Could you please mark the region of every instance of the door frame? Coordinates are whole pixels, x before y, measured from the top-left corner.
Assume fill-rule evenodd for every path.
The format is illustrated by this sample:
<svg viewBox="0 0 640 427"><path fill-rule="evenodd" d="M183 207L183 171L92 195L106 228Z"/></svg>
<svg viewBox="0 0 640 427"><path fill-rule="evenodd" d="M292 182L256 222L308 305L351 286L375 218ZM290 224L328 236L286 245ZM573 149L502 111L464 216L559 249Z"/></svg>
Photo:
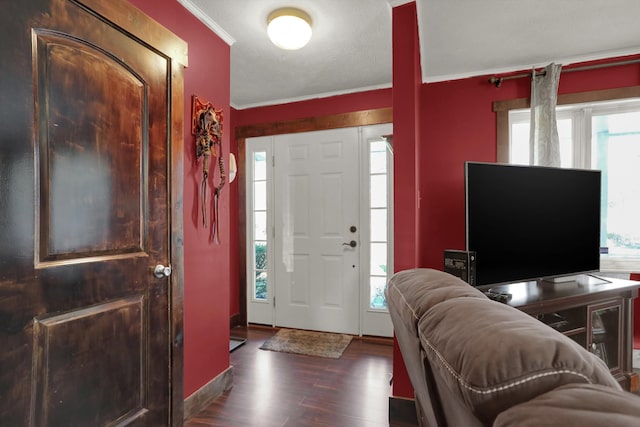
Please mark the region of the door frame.
<svg viewBox="0 0 640 427"><path fill-rule="evenodd" d="M169 278L169 323L168 338L170 356L169 377L170 384L169 397L169 425L183 426L184 400L183 309L184 259L183 203L184 149L184 68L188 66L188 44L166 28L125 0L112 0L108 3L101 0L79 0L85 7L128 32L138 39L155 49L170 61L170 94L171 110L168 118L168 159L167 163L169 200L170 205L167 234L169 245L169 253L172 272Z"/></svg>
<svg viewBox="0 0 640 427"><path fill-rule="evenodd" d="M246 223L247 208L246 203L246 138L268 136L324 130L373 125L393 122L393 111L391 107L375 109L346 113L273 122L255 125L239 126L235 128L235 139L238 149L238 216L239 258L238 262L239 292L239 315L231 320L231 326L247 325L247 278L246 271L247 263L246 254L247 246Z"/></svg>

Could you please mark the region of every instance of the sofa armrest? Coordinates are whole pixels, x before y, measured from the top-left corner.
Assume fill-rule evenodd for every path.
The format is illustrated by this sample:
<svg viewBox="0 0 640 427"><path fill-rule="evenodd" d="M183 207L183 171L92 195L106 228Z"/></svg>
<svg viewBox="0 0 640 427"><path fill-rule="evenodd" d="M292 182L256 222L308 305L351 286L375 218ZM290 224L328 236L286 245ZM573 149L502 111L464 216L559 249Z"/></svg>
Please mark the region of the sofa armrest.
<svg viewBox="0 0 640 427"><path fill-rule="evenodd" d="M491 424L497 415L510 407L527 401L565 384L573 383L602 384L618 391L620 387L603 362L574 341L515 308L491 300L466 297L445 301L433 306L421 319L418 325L421 343L434 374L445 384L451 395L442 398L460 399L484 424Z"/></svg>
<svg viewBox="0 0 640 427"><path fill-rule="evenodd" d="M457 277L437 270L422 268L417 268L402 271L395 274L389 281L385 290L386 301L391 313L395 315L394 328L403 327L416 332L417 337L417 323L427 311L441 302L460 297L470 297L488 299L484 294Z"/></svg>
<svg viewBox="0 0 640 427"><path fill-rule="evenodd" d="M420 319L428 309L441 302L451 298L466 296L487 299L482 293L465 282L449 274L440 271L428 269L411 269L396 273L390 280L385 289L385 294L398 345L414 389L415 403L418 409L420 425L438 426L442 424L442 412L430 371L424 362L424 353L421 347L417 326Z"/></svg>

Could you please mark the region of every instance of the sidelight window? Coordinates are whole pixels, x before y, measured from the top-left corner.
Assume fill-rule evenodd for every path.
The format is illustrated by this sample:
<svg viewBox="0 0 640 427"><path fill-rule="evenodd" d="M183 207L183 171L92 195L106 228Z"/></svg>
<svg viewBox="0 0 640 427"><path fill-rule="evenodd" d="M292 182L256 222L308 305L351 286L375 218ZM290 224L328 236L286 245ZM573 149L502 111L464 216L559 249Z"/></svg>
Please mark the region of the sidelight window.
<svg viewBox="0 0 640 427"><path fill-rule="evenodd" d="M253 281L253 299L266 301L268 296L267 277L268 273L267 264L267 161L267 155L266 151L255 151L252 158L253 198L252 208L253 230L253 235L251 240L253 244L253 273L252 277Z"/></svg>
<svg viewBox="0 0 640 427"><path fill-rule="evenodd" d="M391 201L389 194L389 171L391 162L390 145L385 138L369 141L369 185L370 243L369 304L371 309L387 310L387 306L384 291L390 272L389 263L390 254L389 249L389 223L390 219L389 208Z"/></svg>

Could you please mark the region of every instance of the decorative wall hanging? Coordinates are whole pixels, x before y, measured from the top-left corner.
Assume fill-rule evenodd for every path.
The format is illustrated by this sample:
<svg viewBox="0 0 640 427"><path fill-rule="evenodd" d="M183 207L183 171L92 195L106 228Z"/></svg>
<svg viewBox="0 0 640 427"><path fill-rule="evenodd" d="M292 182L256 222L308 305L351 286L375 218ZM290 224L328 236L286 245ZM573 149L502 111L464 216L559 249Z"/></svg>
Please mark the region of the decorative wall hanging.
<svg viewBox="0 0 640 427"><path fill-rule="evenodd" d="M218 199L225 182L226 177L222 152L222 125L223 119L222 110L216 110L211 103L200 99L196 96L193 96L192 125L192 132L196 137L196 160L203 159L203 176L201 186L201 205L203 220L203 226L207 228L207 217L206 210L207 202L206 198L207 190L207 181L209 173L209 162L211 156L217 157L220 174L220 181L214 191L213 204L213 214L212 235L215 242L219 243L218 216Z"/></svg>

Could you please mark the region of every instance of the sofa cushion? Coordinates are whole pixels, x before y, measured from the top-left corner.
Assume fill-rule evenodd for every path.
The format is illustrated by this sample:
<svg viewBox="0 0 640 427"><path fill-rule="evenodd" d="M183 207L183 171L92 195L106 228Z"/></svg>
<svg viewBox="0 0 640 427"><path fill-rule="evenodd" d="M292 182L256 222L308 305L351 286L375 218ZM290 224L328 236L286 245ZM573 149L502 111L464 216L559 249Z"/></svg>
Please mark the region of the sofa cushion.
<svg viewBox="0 0 640 427"><path fill-rule="evenodd" d="M394 310L406 327L415 328L421 317L432 307L443 301L460 297L470 297L488 299L483 293L462 280L450 274L437 270L422 268L399 271L390 279L385 290L388 306Z"/></svg>
<svg viewBox="0 0 640 427"><path fill-rule="evenodd" d="M493 427L526 427L555 426L562 427L574 425L583 427L598 426L617 427L640 426L640 397L625 391L613 390L609 387L592 384L569 384L558 388L529 401L508 409L497 416Z"/></svg>
<svg viewBox="0 0 640 427"><path fill-rule="evenodd" d="M616 389L620 388L602 361L572 340L528 315L510 306L486 299L462 297L439 303L427 311L418 324L420 339L432 369L439 377L453 395L459 397L482 422L490 424L499 413L516 404L525 402L564 384L575 383L597 383Z"/></svg>

